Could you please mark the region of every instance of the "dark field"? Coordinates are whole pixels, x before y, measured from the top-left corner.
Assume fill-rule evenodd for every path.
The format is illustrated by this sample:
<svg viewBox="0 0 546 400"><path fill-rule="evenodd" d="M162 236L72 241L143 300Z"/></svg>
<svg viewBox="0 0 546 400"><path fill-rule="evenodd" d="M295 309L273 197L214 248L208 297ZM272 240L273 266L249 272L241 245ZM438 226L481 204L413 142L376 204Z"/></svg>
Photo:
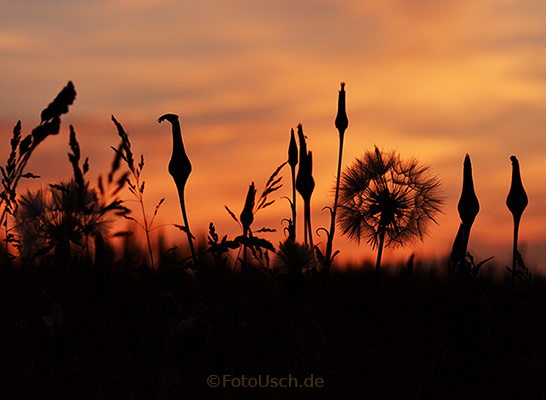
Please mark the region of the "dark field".
<svg viewBox="0 0 546 400"><path fill-rule="evenodd" d="M510 275L498 282L489 277L454 279L451 290L446 266L438 266L438 273L419 267L392 267L382 273L376 298L370 308L370 295L373 284L373 267L340 273L333 270L328 278L313 272L300 276L273 272L272 268L244 265L243 276L205 257L201 267L205 301L194 277L189 275L172 256L162 258L157 271L141 266L126 254L122 262L110 262L101 271L83 258L71 258L66 273L66 290L64 294L62 273L53 258L43 260L41 266L14 266L5 261L0 269L0 333L1 337L0 392L3 399L359 399L543 399L546 392L546 286L543 278L533 277L530 283L516 282L515 294L511 293ZM294 380L277 381L277 387L263 387L267 378L295 377L301 385L306 378L322 379L322 387L281 387L295 384ZM238 380L216 388L207 386L207 378L212 375Z"/></svg>

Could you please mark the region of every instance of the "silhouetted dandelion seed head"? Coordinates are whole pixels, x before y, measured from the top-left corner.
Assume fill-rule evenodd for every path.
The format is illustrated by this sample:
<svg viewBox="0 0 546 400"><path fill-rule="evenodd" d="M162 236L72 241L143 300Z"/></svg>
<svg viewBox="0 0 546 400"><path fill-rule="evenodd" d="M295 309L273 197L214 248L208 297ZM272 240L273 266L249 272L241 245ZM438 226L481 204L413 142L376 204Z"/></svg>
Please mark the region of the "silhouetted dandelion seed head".
<svg viewBox="0 0 546 400"><path fill-rule="evenodd" d="M312 268L316 262L313 249L308 245L295 242L289 239L282 243L280 243L279 248L276 254L277 256L277 262L280 269L285 270L298 269L300 270Z"/></svg>
<svg viewBox="0 0 546 400"><path fill-rule="evenodd" d="M366 153L343 172L340 187L340 199L337 222L344 235L358 242L364 239L375 248L379 243L380 236L384 234L385 246L402 246L418 239L423 239L426 234L428 225L431 221L435 222L435 214L439 212L442 202L439 191L440 182L436 177L431 175L428 166L420 164L416 159L402 160L396 152L382 152L376 146L375 151Z"/></svg>
<svg viewBox="0 0 546 400"><path fill-rule="evenodd" d="M53 248L55 244L64 238L67 238L76 245L82 245L86 236L96 233L106 234L111 221L107 211L99 202L93 189L86 183L82 190L78 189L77 185L73 179L69 182L62 182L45 188L41 188L34 192L28 191L20 197L17 217L17 228L20 234L24 255L33 257L40 254L44 254Z"/></svg>

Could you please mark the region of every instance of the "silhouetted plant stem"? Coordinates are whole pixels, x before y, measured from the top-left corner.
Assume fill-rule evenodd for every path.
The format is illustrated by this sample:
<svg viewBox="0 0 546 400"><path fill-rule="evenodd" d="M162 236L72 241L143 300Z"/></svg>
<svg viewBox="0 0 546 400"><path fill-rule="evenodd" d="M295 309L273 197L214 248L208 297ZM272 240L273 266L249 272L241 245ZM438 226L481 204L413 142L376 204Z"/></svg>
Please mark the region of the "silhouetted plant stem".
<svg viewBox="0 0 546 400"><path fill-rule="evenodd" d="M298 150L294 133L294 129L291 129L291 136L288 154L288 162L291 168L292 186L292 199L291 203L292 219L289 226L289 237L292 241L296 242L296 220L297 216L296 209L296 167L298 163Z"/></svg>
<svg viewBox="0 0 546 400"><path fill-rule="evenodd" d="M510 159L512 163L512 175L511 186L507 197L506 204L513 216L514 226L512 269L512 293L514 292L517 263L517 259L518 249L517 251L519 225L521 217L528 203L528 199L522 184L520 170L519 161L515 156L511 156Z"/></svg>
<svg viewBox="0 0 546 400"><path fill-rule="evenodd" d="M169 121L172 126L172 131L173 149L171 159L169 163L168 169L175 182L177 189L180 202L184 225L181 229L184 230L187 236L193 262L192 269L195 275L201 290L203 297L206 299L205 293L198 266L196 253L193 243L193 236L190 231L185 202L185 195L184 191L187 180L192 170L191 163L185 151L182 138L182 134L178 116L174 114L165 114L158 119L159 124L165 120Z"/></svg>
<svg viewBox="0 0 546 400"><path fill-rule="evenodd" d="M512 273L511 287L512 293L514 293L515 287L515 278L516 274L515 273L516 269L517 265L518 240L518 236L519 228L520 218L518 218L514 217L514 221L513 244L513 249L512 266L512 270L514 273Z"/></svg>
<svg viewBox="0 0 546 400"><path fill-rule="evenodd" d="M333 247L333 240L335 232L336 218L339 196L339 191L341 175L342 158L344 139L344 133L348 126L348 120L346 112L346 93L344 89L346 83L341 83L341 89L338 98L338 112L335 121L335 125L339 133L339 147L335 194L333 207L330 212L331 212L330 228L328 232L328 235L326 251L324 258L325 266L329 272L333 259L332 255Z"/></svg>
<svg viewBox="0 0 546 400"><path fill-rule="evenodd" d="M448 294L448 299L450 296L455 270L459 270L457 281L457 286L455 295L462 275L469 276L469 265L466 260L467 248L472 225L480 209L479 201L476 195L474 188L471 159L467 153L463 164L463 182L461 195L457 207L461 222L452 249L450 256L452 267L450 277L450 282Z"/></svg>

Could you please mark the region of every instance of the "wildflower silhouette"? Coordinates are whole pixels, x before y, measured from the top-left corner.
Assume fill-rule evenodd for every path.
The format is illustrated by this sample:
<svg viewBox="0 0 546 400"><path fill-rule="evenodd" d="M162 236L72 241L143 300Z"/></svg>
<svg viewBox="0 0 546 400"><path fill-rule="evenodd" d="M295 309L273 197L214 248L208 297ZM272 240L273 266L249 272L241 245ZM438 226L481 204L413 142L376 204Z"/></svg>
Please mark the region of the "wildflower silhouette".
<svg viewBox="0 0 546 400"><path fill-rule="evenodd" d="M375 273L377 279L381 264L383 246L403 246L418 238L422 240L426 234L427 226L431 221L435 222L434 215L439 212L442 202L439 196L440 183L435 176L429 175L429 166L421 165L415 158L404 162L395 151L384 153L376 147L374 152L366 152L363 157L357 160L345 170L341 178L338 224L343 234L359 243L361 239L366 239L374 248L378 248Z"/></svg>
<svg viewBox="0 0 546 400"><path fill-rule="evenodd" d="M514 156L510 157L512 165L512 173L511 186L506 200L506 204L513 217L514 225L513 244L512 275L512 290L514 289L516 270L516 262L518 254L518 237L519 225L522 214L528 204L528 198L523 186L521 179L520 168L518 159Z"/></svg>
<svg viewBox="0 0 546 400"><path fill-rule="evenodd" d="M466 153L463 166L463 182L461 196L458 203L458 210L461 222L451 253L450 258L452 262L452 276L453 276L456 266L464 260L466 255L469 237L472 225L480 209L479 202L474 189L472 170L472 166L469 155Z"/></svg>
<svg viewBox="0 0 546 400"><path fill-rule="evenodd" d="M288 163L291 169L292 185L292 200L289 199L291 205L292 217L291 221L289 221L288 232L288 238L295 242L296 238L296 167L298 163L298 149L295 137L294 131L295 130L291 129L291 135L288 153Z"/></svg>
<svg viewBox="0 0 546 400"><path fill-rule="evenodd" d="M299 166L296 182L296 188L302 197L304 202L304 238L305 244L309 244L313 249L313 244L311 224L311 212L310 203L315 184L312 174L312 152L307 151L306 139L301 124L298 125L299 151L300 155Z"/></svg>
<svg viewBox="0 0 546 400"><path fill-rule="evenodd" d="M172 124L172 131L173 149L171 159L168 166L168 170L175 182L178 192L184 223L184 227L182 229L186 232L194 264L197 262L195 249L193 243L193 236L190 230L185 204L185 194L184 192L186 183L192 170L191 162L186 154L182 138L182 134L178 116L175 114L165 114L158 119L159 124L160 123L166 120Z"/></svg>
<svg viewBox="0 0 546 400"><path fill-rule="evenodd" d="M332 209L330 209L331 217L331 222L329 231L327 231L327 242L325 255L323 257L321 253L317 248L317 253L327 271L330 269L332 261L339 252L337 250L332 256L333 246L333 240L335 232L336 216L339 198L339 191L341 175L341 169L343 149L344 137L345 132L348 126L348 119L346 111L346 100L345 83L341 83L341 89L338 96L338 110L334 124L338 131L339 135L339 149L337 173L334 203Z"/></svg>
<svg viewBox="0 0 546 400"><path fill-rule="evenodd" d="M53 184L46 188L41 188L34 192L28 191L21 196L17 218L17 226L22 243L23 255L30 258L34 258L46 254L52 249L56 248L56 254L64 258L70 253L69 241L83 248L85 238L92 234L106 234L110 222L101 208L97 203L96 195L87 182L81 190L73 179L72 181Z"/></svg>
<svg viewBox="0 0 546 400"><path fill-rule="evenodd" d="M71 251L71 243L81 248L86 247L88 239L92 236L106 236L114 215L125 215L130 211L123 206L121 200L115 199L110 201L104 198L103 188L99 180L99 195L90 186L85 176L89 169L87 157L80 168L80 162L81 154L74 128L70 125L70 147L72 152L68 154L73 167L74 177L71 181L51 184L46 188L41 188L34 192L28 191L21 196L16 217L17 227L21 240L23 255L32 259L48 253L51 249L55 249L55 253L58 258L66 262ZM123 182L118 182L117 192L123 187Z"/></svg>

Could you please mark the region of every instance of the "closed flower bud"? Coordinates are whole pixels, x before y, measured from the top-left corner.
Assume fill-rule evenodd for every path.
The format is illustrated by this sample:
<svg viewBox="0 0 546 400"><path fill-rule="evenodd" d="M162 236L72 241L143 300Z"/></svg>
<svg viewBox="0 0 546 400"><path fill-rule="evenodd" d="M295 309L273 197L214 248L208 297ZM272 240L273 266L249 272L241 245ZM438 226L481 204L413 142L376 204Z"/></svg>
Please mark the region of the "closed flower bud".
<svg viewBox="0 0 546 400"><path fill-rule="evenodd" d="M295 137L294 131L295 130L291 129L291 135L288 153L288 161L289 165L293 168L295 168L298 163L298 150Z"/></svg>
<svg viewBox="0 0 546 400"><path fill-rule="evenodd" d="M243 226L243 230L245 235L246 236L250 229L250 227L254 219L254 210L256 190L255 187L254 182L252 182L248 190L243 210L240 216L240 221Z"/></svg>
<svg viewBox="0 0 546 400"><path fill-rule="evenodd" d="M465 231L469 232L472 225L479 211L479 202L474 189L472 173L472 167L469 155L467 154L464 161L463 186L461 196L458 205L458 209L461 220L465 226Z"/></svg>
<svg viewBox="0 0 546 400"><path fill-rule="evenodd" d="M520 170L518 159L514 156L511 156L510 159L512 163L512 175L511 186L507 198L506 202L507 206L514 217L519 219L521 216L528 203L527 195L523 187L521 179Z"/></svg>
<svg viewBox="0 0 546 400"><path fill-rule="evenodd" d="M338 104L338 112L335 121L335 125L341 135L343 135L348 126L348 118L346 112L346 93L344 89L346 83L341 83L341 90L339 91Z"/></svg>

